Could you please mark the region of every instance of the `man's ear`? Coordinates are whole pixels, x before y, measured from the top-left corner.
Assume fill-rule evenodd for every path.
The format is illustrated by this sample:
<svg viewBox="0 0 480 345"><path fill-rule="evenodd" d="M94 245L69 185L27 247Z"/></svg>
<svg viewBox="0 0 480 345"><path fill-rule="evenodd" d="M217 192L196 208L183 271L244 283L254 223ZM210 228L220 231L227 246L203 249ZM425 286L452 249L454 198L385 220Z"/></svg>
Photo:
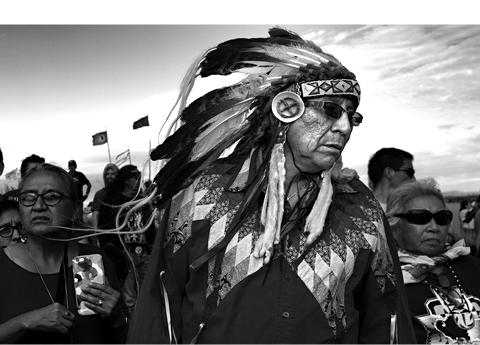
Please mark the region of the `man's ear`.
<svg viewBox="0 0 480 345"><path fill-rule="evenodd" d="M386 179L390 181L391 180L392 180L395 173L395 170L390 167L386 167L383 174Z"/></svg>
<svg viewBox="0 0 480 345"><path fill-rule="evenodd" d="M0 164L0 177L3 173L4 169L4 164L2 161Z"/></svg>

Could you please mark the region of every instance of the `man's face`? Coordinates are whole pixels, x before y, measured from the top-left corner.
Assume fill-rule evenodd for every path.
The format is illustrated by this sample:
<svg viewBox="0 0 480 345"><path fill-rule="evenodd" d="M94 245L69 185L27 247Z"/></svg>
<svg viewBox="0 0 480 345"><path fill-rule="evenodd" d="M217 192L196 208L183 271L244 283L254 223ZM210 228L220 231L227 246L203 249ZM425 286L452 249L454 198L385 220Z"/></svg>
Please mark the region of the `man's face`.
<svg viewBox="0 0 480 345"><path fill-rule="evenodd" d="M134 191L138 190L141 180L141 175L140 171L136 170L137 171L132 172L130 177L128 178L127 179L125 183L129 190Z"/></svg>
<svg viewBox="0 0 480 345"><path fill-rule="evenodd" d="M325 109L318 107L306 107L304 115L291 124L287 134L287 141L291 151L295 165L303 172L317 173L332 167L334 163L340 156L344 148L350 137L352 126L346 112L336 119L327 115ZM351 99L345 97L333 96L318 97L314 100L336 103L346 110L351 111L355 110L354 103Z"/></svg>
<svg viewBox="0 0 480 345"><path fill-rule="evenodd" d="M76 169L76 165L73 163L69 163L68 166L69 172L74 172Z"/></svg>
<svg viewBox="0 0 480 345"><path fill-rule="evenodd" d="M107 169L105 176L106 183L109 184L115 179L116 175L116 174L113 169Z"/></svg>
<svg viewBox="0 0 480 345"><path fill-rule="evenodd" d="M392 187L396 188L397 187L401 184L408 181L414 181L415 179L414 174L411 178L409 174L408 174L406 170L413 169L413 165L412 160L404 160L403 164L402 165L399 170L395 170L391 181Z"/></svg>

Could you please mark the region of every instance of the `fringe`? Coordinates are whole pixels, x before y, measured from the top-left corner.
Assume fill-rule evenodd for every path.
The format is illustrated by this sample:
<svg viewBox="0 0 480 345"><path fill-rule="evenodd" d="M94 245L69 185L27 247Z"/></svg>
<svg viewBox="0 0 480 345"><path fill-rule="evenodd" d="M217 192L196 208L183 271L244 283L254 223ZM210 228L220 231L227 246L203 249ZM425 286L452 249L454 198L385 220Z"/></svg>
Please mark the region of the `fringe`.
<svg viewBox="0 0 480 345"><path fill-rule="evenodd" d="M268 263L272 257L274 245L278 244L280 240L280 233L284 208L284 198L285 168L285 158L283 146L283 142L279 143L277 142L274 146L271 153L267 187L265 199L262 207L261 222L264 227L264 232L258 240L255 246L254 257L259 258L264 257L264 264Z"/></svg>

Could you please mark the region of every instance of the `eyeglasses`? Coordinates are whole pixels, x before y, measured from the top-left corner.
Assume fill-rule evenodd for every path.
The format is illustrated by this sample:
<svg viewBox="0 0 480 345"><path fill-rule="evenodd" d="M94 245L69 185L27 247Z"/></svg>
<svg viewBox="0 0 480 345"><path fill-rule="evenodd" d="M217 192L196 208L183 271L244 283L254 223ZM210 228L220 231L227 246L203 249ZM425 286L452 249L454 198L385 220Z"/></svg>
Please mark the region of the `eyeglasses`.
<svg viewBox="0 0 480 345"><path fill-rule="evenodd" d="M14 231L15 230L19 231L21 229L22 225L22 223L19 223L15 225L3 226L5 227L0 227L0 237L5 238L11 237Z"/></svg>
<svg viewBox="0 0 480 345"><path fill-rule="evenodd" d="M410 224L423 225L427 224L431 221L432 217L438 225L444 226L450 224L453 218L452 212L448 210L441 210L435 213L431 213L430 211L417 209L418 210L410 210L405 213L398 213L393 215L396 217L403 218L407 220Z"/></svg>
<svg viewBox="0 0 480 345"><path fill-rule="evenodd" d="M404 171L411 179L415 174L415 170L413 168L407 167L400 167L402 168L395 169L393 170L400 171Z"/></svg>
<svg viewBox="0 0 480 345"><path fill-rule="evenodd" d="M304 105L311 107L318 107L324 109L325 114L331 118L336 119L340 119L343 113L347 113L350 123L354 126L358 126L363 121L363 117L360 113L353 111L348 111L342 108L339 104L331 102L323 101L307 101Z"/></svg>
<svg viewBox="0 0 480 345"><path fill-rule="evenodd" d="M42 200L47 206L54 206L60 203L60 202L64 196L71 199L71 197L64 193L56 191L50 191L42 194L34 192L23 192L19 194L19 201L22 205L27 206L33 206L36 202L39 196Z"/></svg>

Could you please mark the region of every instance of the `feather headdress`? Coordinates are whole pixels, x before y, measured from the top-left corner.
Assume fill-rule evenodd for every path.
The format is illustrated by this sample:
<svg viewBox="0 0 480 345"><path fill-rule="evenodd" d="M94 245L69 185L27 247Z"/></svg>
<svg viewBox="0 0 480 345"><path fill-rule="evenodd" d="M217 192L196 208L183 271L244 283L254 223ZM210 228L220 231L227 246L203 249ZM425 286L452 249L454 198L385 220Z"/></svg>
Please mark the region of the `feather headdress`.
<svg viewBox="0 0 480 345"><path fill-rule="evenodd" d="M234 73L245 73L247 78L236 84L212 91L197 99L186 108L180 106L177 122L181 124L180 128L155 149L151 153L151 160L167 159L168 161L156 176L155 180L162 195L162 200L166 200L190 183L197 174L221 155L224 151L244 137L251 128L253 122L252 117L266 115L265 107L277 93L300 81L321 80L336 78L355 79L354 75L332 56L324 52L312 42L304 40L295 33L279 28L273 28L269 30L270 37L246 39L242 38L227 41L201 55L193 64L183 80L179 98L185 103L197 77L207 77L213 75L228 75Z"/></svg>
<svg viewBox="0 0 480 345"><path fill-rule="evenodd" d="M312 42L304 40L295 33L278 27L269 30L269 38L240 38L227 41L205 52L193 63L183 80L176 105L180 103L178 117L171 123L179 128L151 153L151 160L167 160L166 164L154 178L160 194L159 205L190 184L197 175L231 147L238 144L236 152L257 146L262 142L267 149L262 154L271 163L263 165L256 179L252 179L256 185L245 198L248 204L259 188L267 188L262 219L265 228L264 243L258 243L255 254L268 259L273 244L278 243L282 216L284 191L283 184L285 177L283 143L278 137L285 138L286 122L271 111L272 101L276 95L284 91L292 91L303 98L332 93L354 95L358 104L360 90L354 74L344 67L335 57L326 53ZM226 76L234 73L245 74L245 79L230 86L211 91L186 106L186 101L197 77L206 77L214 75ZM331 198L330 170L322 183L323 194L319 197L326 210L320 213L322 227ZM314 240L309 236L310 243Z"/></svg>

